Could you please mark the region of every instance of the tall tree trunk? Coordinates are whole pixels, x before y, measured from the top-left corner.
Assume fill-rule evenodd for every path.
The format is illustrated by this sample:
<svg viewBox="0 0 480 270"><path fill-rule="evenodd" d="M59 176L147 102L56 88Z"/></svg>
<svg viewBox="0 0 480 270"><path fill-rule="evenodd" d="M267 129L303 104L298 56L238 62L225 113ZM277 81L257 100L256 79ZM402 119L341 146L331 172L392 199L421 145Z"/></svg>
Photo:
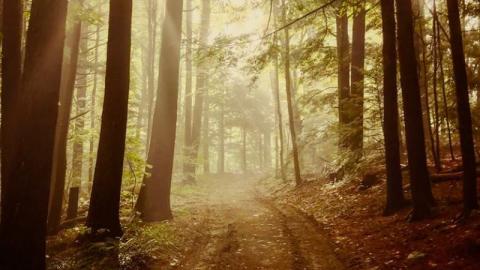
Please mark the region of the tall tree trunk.
<svg viewBox="0 0 480 270"><path fill-rule="evenodd" d="M245 174L247 173L247 132L245 125L244 123L241 130L242 134L241 155L242 172Z"/></svg>
<svg viewBox="0 0 480 270"><path fill-rule="evenodd" d="M351 70L351 92L352 120L351 118L352 138L350 146L357 159L362 156L363 144L363 124L364 114L363 110L364 104L364 76L365 54L365 34L366 30L365 21L366 14L365 7L365 0L361 0L357 2L357 10L353 20L353 27L352 50L351 59L352 63Z"/></svg>
<svg viewBox="0 0 480 270"><path fill-rule="evenodd" d="M272 154L271 138L271 134L269 130L265 130L263 134L263 146L264 144L263 151L264 167L268 170L270 170L272 167L272 159L271 152Z"/></svg>
<svg viewBox="0 0 480 270"><path fill-rule="evenodd" d="M95 144L95 138L93 130L95 129L96 125L96 103L98 83L99 55L100 37L100 25L97 25L96 29L95 38L94 66L93 79L93 84L90 105L90 127L92 134L90 137L89 148L89 191L91 191L91 186L93 182L94 170L94 164L95 158L94 154Z"/></svg>
<svg viewBox="0 0 480 270"><path fill-rule="evenodd" d="M468 85L463 45L462 30L460 21L458 0L447 0L448 14L450 33L450 40L454 72L454 76L456 88L457 108L462 158L464 170L464 180L463 189L464 207L465 215L468 215L472 209L478 209L477 192L477 186L475 158L474 143L472 133L472 123L468 89Z"/></svg>
<svg viewBox="0 0 480 270"><path fill-rule="evenodd" d="M54 150L53 159L53 164L51 180L51 189L48 219L48 228L49 234L55 234L58 232L61 219L63 203L66 175L67 159L67 150L68 134L73 95L75 85L80 47L80 41L82 30L82 21L77 17L72 32L70 56L64 63L62 82L60 95L59 110L57 118Z"/></svg>
<svg viewBox="0 0 480 270"><path fill-rule="evenodd" d="M405 200L403 195L402 178L400 163L399 120L398 102L397 91L397 59L395 27L396 27L394 5L394 0L381 0L383 35L383 59L384 81L384 125L385 147L385 152L387 176L387 194L386 207L384 213L387 215L393 213L405 205Z"/></svg>
<svg viewBox="0 0 480 270"><path fill-rule="evenodd" d="M186 176L190 173L191 163L190 159L192 155L191 153L192 149L192 94L193 72L193 51L192 46L193 42L192 37L192 16L193 18L192 0L186 0L186 21L185 19L186 27L186 36L185 67L186 71L185 76L185 85L184 108L184 138L183 161L183 172Z"/></svg>
<svg viewBox="0 0 480 270"><path fill-rule="evenodd" d="M107 62L105 84L105 92L100 137L90 203L87 221L87 226L93 230L106 229L109 235L116 236L122 235L122 231L119 218L119 209L125 147L127 121L130 71L131 29L132 6L132 0L118 0L110 2L109 28L107 50Z"/></svg>
<svg viewBox="0 0 480 270"><path fill-rule="evenodd" d="M2 72L1 111L1 187L2 205L1 218L2 224L7 218L6 203L8 194L6 194L9 170L9 162L12 158L12 146L15 141L15 134L11 126L11 121L16 121L14 116L19 113L12 112L14 97L19 94L21 86L22 70L22 53L21 49L22 45L23 15L23 0L11 0L7 1L3 1L2 6L4 13L2 20Z"/></svg>
<svg viewBox="0 0 480 270"><path fill-rule="evenodd" d="M337 47L338 71L338 80L339 124L339 144L340 150L344 149L347 144L346 132L348 121L348 102L350 95L350 62L348 28L348 17L342 9L336 17L337 37L336 36Z"/></svg>
<svg viewBox="0 0 480 270"><path fill-rule="evenodd" d="M401 79L403 102L405 117L405 125L407 142L408 160L410 176L412 196L414 209L410 219L415 220L421 219L430 214L430 208L433 202L433 195L432 195L426 161L424 130L423 127L420 88L417 70L417 59L415 55L414 39L413 16L411 0L396 1L397 11L399 54Z"/></svg>
<svg viewBox="0 0 480 270"><path fill-rule="evenodd" d="M205 96L205 98L204 103L205 101L204 112L203 139L203 170L205 174L211 173L210 172L209 149L210 139L209 132L210 134L210 110L209 112L210 102L209 97L207 92Z"/></svg>
<svg viewBox="0 0 480 270"><path fill-rule="evenodd" d="M147 78L148 87L147 94L147 116L146 114L147 122L147 148L150 144L151 136L152 135L154 106L155 84L155 67L157 35L157 24L158 2L157 0L148 0L148 11L147 9L148 17L148 47L147 57L148 55Z"/></svg>
<svg viewBox="0 0 480 270"><path fill-rule="evenodd" d="M86 100L88 65L88 36L87 27L83 27L82 39L80 41L80 54L81 58L79 67L82 69L78 77L76 91L76 115L80 115L85 112L86 106ZM71 182L73 187L81 187L83 167L83 154L84 150L83 145L83 139L85 123L84 117L82 116L74 120L74 131L75 135L72 148L72 177Z"/></svg>
<svg viewBox="0 0 480 270"><path fill-rule="evenodd" d="M8 152L7 166L3 172L5 179L2 202L2 216L0 246L0 269L45 269L45 242L52 163L62 67L67 7L67 0L33 0L31 10L25 53L25 60L21 91L8 93L11 97L5 101L12 106L7 106L7 125L15 118L16 126L10 126L11 135L6 137L13 150ZM5 8L11 11L6 18L4 28L7 34L5 41L9 54L11 66L6 70L11 69L7 78L11 85L15 88L18 78L13 71L18 72L17 59L18 47L14 49L12 45L18 46L19 9L22 4L15 1L5 1ZM15 136L15 141L9 140Z"/></svg>
<svg viewBox="0 0 480 270"><path fill-rule="evenodd" d="M272 85L274 92L276 111L276 116L278 120L277 124L279 140L279 146L280 150L279 157L280 174L282 179L286 182L286 173L284 160L285 148L284 140L283 123L283 118L281 104L280 96L279 75L279 66L278 55L275 55L274 60L274 73Z"/></svg>
<svg viewBox="0 0 480 270"><path fill-rule="evenodd" d="M162 36L162 43L160 55L159 73L157 95L151 139L148 155L148 163L151 167L146 169L148 174L144 176L143 183L137 203L136 207L143 220L150 222L171 219L172 217L170 202L170 195L172 172L173 168L177 117L177 110L179 79L180 53L182 26L183 1L171 0L167 0L166 5L166 15L164 21Z"/></svg>
<svg viewBox="0 0 480 270"><path fill-rule="evenodd" d="M220 174L224 174L225 172L225 94L224 89L223 91L220 103L219 116L219 137L218 158L218 166L217 173Z"/></svg>
<svg viewBox="0 0 480 270"><path fill-rule="evenodd" d="M284 63L286 86L287 101L289 117L289 125L292 144L292 148L294 169L295 181L298 186L302 183L300 168L299 155L295 126L295 118L293 110L293 98L291 86L292 86L291 78L290 73L290 40L289 31L286 27L284 31L285 35L284 43L285 47L284 58ZM287 22L286 13L287 15L285 0L282 0L282 20L285 26Z"/></svg>
<svg viewBox="0 0 480 270"><path fill-rule="evenodd" d="M205 62L208 37L210 25L210 15L211 11L210 6L210 0L202 0L201 28L200 31L198 55L199 57L199 62L197 66L197 77L194 109L193 113L192 134L192 151L191 156L189 159L191 163L189 168L189 172L187 182L195 182L196 166L200 144L202 125L202 114L204 110L204 99L207 92L207 72L206 70L207 66Z"/></svg>

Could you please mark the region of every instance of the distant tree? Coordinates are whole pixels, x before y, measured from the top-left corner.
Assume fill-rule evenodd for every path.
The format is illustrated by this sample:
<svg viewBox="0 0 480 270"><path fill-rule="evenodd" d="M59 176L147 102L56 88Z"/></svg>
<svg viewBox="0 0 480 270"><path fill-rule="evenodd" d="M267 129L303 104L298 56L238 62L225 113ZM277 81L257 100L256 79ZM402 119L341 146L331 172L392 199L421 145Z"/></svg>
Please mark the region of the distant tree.
<svg viewBox="0 0 480 270"><path fill-rule="evenodd" d="M383 35L383 60L384 82L384 124L385 152L387 176L387 201L385 211L386 215L390 214L401 208L406 203L403 195L402 178L400 163L399 121L399 117L397 91L397 61L396 38L396 26L394 6L394 0L381 0Z"/></svg>
<svg viewBox="0 0 480 270"><path fill-rule="evenodd" d="M447 0L448 15L450 32L450 40L456 90L457 107L462 159L464 171L463 197L464 199L464 213L467 217L472 209L478 209L476 168L474 144L472 133L472 123L469 99L468 84L463 44L462 29L460 20L458 0Z"/></svg>
<svg viewBox="0 0 480 270"><path fill-rule="evenodd" d="M11 133L2 143L10 143L10 150L7 154L7 167L2 169L4 183L2 187L2 216L0 246L0 269L45 269L45 242L52 161L62 68L67 5L67 0L32 0L25 50L25 57L21 91L15 92L15 88L8 89L10 97L7 108L7 118ZM18 46L21 12L21 3L9 0L4 2L8 15L4 23L6 47L12 70L7 78L12 87L18 86L18 63L18 49L12 46ZM13 119L15 119L15 125L11 125Z"/></svg>
<svg viewBox="0 0 480 270"><path fill-rule="evenodd" d="M186 0L186 17L185 21L186 27L186 38L185 61L185 84L184 107L184 138L183 161L183 171L185 175L191 174L191 161L192 153L191 155L192 147L192 95L193 73L193 52L192 45L193 47L192 18L193 13L192 6L192 0Z"/></svg>
<svg viewBox="0 0 480 270"><path fill-rule="evenodd" d="M200 31L198 55L197 75L195 99L195 103L193 112L192 133L191 137L192 143L192 149L190 158L187 161L191 163L189 166L189 171L186 176L187 178L187 182L194 182L196 173L196 162L198 158L201 136L203 115L205 103L205 98L208 93L207 82L208 78L206 60L206 52L209 33L211 11L210 4L210 0L202 0L202 7Z"/></svg>
<svg viewBox="0 0 480 270"><path fill-rule="evenodd" d="M57 117L54 152L53 157L53 164L51 180L51 190L49 206L48 223L48 228L49 234L56 234L61 220L65 183L67 163L67 150L68 134L73 95L76 80L78 59L80 50L80 42L82 30L82 22L77 16L71 33L70 44L70 53L68 58L64 62L61 88L60 93L59 111Z"/></svg>
<svg viewBox="0 0 480 270"><path fill-rule="evenodd" d="M397 11L398 35L398 45L403 102L405 118L405 125L407 144L408 159L413 205L414 209L411 216L411 220L418 220L424 218L430 214L432 204L434 204L426 161L425 144L420 95L420 88L417 70L417 60L415 56L413 16L411 0L404 0L402 1L396 1Z"/></svg>
<svg viewBox="0 0 480 270"><path fill-rule="evenodd" d="M131 25L132 9L132 0L116 0L110 2L109 28L107 50L107 60L105 84L105 93L100 137L90 203L87 221L87 226L93 230L106 229L109 235L116 236L122 235L122 231L119 218L119 209L126 136L130 74Z"/></svg>
<svg viewBox="0 0 480 270"><path fill-rule="evenodd" d="M174 156L176 132L179 79L180 54L182 25L183 1L171 0L167 0L166 5L166 15L164 22L162 36L162 43L160 55L159 74L157 95L151 139L148 154L148 163L151 167L147 169L147 175L143 178L143 183L137 203L136 208L144 221L160 221L172 218L170 203L170 193Z"/></svg>
<svg viewBox="0 0 480 270"><path fill-rule="evenodd" d="M272 74L272 87L275 104L275 110L276 118L278 133L278 142L279 146L278 161L279 165L280 173L282 180L286 181L286 173L284 159L285 148L284 139L283 118L280 95L279 70L279 55L277 47L278 45L278 37L276 33L273 40L273 45L275 48L273 58L273 64L274 68ZM275 26L278 27L280 18L279 13L278 1L275 1L273 9Z"/></svg>

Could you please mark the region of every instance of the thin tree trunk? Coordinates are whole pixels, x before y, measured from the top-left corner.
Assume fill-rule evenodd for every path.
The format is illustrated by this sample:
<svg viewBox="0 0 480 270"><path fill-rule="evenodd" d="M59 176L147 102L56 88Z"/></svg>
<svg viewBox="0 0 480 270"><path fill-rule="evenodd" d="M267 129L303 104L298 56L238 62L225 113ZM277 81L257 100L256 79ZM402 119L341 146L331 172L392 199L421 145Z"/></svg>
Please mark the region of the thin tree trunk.
<svg viewBox="0 0 480 270"><path fill-rule="evenodd" d="M185 63L186 67L185 80L184 113L184 138L183 161L183 173L187 175L192 172L189 170L191 167L191 161L190 159L192 155L191 150L192 152L192 94L193 72L193 62L192 55L193 57L192 43L193 45L192 36L192 18L193 14L192 5L192 0L186 0L186 40Z"/></svg>
<svg viewBox="0 0 480 270"><path fill-rule="evenodd" d="M67 159L67 150L68 134L73 95L75 86L80 48L80 42L82 30L82 22L77 18L72 32L71 47L69 59L64 64L62 82L60 96L60 103L56 126L55 142L53 158L53 164L51 180L51 189L48 219L48 230L49 234L55 234L58 232L61 219L64 194L66 175Z"/></svg>
<svg viewBox="0 0 480 270"><path fill-rule="evenodd" d="M85 125L84 117L75 118L74 126L75 140L74 138L72 149L72 167L71 182L73 187L79 187L81 191L83 168L83 154L84 150L83 145L83 136ZM76 114L80 115L85 112L86 104L87 80L88 68L88 46L87 27L83 27L82 39L80 41L80 54L81 58L79 67L82 69L78 77L76 91Z"/></svg>
<svg viewBox="0 0 480 270"><path fill-rule="evenodd" d="M348 18L346 13L339 13L336 18L337 35L336 39L337 45L338 73L338 85L339 129L339 146L341 151L347 144L346 132L348 120L348 100L350 96L350 80L349 76L350 68L349 42L348 31Z"/></svg>
<svg viewBox="0 0 480 270"><path fill-rule="evenodd" d="M123 169L127 121L130 71L131 28L132 6L132 0L117 0L110 2L109 28L107 50L107 63L105 83L105 94L100 137L90 203L87 221L87 226L95 232L101 229L106 229L108 235L119 236L123 234L120 223L119 216L120 197Z"/></svg>
<svg viewBox="0 0 480 270"><path fill-rule="evenodd" d="M14 118L17 124L10 127L11 137L7 135L7 142L12 143L10 149L15 149L15 153L9 151L7 166L3 172L6 180L2 190L2 195L6 195L2 200L2 216L0 246L0 269L46 269L45 256L48 207L56 122L57 118L63 55L67 6L67 0L46 1L42 0L33 0L31 10L25 53L24 74L23 72L21 91L8 93L11 97L5 101L12 106L7 108L8 113L7 124ZM18 71L17 61L18 53L18 47L14 49L12 45L18 46L19 9L22 4L10 0L5 2L6 6L11 12L6 18L5 29L12 32L6 36L5 42L9 52L11 68L8 79L12 86L16 86L18 74L13 73ZM15 141L8 139L14 137Z"/></svg>
<svg viewBox="0 0 480 270"><path fill-rule="evenodd" d="M210 139L209 132L210 134L209 128L210 130L210 116L209 105L210 101L209 99L208 92L207 92L204 98L205 98L204 114L203 137L203 170L205 174L211 173L210 172L209 150Z"/></svg>
<svg viewBox="0 0 480 270"><path fill-rule="evenodd" d="M279 145L280 151L279 156L280 174L282 179L286 182L286 172L284 159L285 153L284 135L283 128L283 118L281 104L280 96L279 75L279 66L278 55L276 55L274 59L274 73L273 84L275 100L276 111L276 115L278 119L278 124L277 129L278 127Z"/></svg>
<svg viewBox="0 0 480 270"><path fill-rule="evenodd" d="M300 185L302 182L300 169L299 154L296 135L295 124L295 118L293 110L293 98L291 86L290 67L290 40L289 31L286 27L284 31L285 35L285 39L284 43L285 47L284 58L284 64L286 85L287 103L288 107L290 132L292 144L292 148L294 168L295 180L296 184ZM286 8L285 0L282 0L282 20L285 25L287 21L286 14L287 13Z"/></svg>
<svg viewBox="0 0 480 270"><path fill-rule="evenodd" d="M96 126L96 103L98 83L99 48L100 44L100 25L97 25L96 30L94 60L93 88L92 89L91 99L90 104L91 102L90 115L90 127L92 134L90 137L89 148L89 193L91 190L91 186L93 182L94 170L94 164L95 158L94 154L95 144L95 136L93 135L93 131Z"/></svg>
<svg viewBox="0 0 480 270"><path fill-rule="evenodd" d="M362 157L363 143L363 130L364 128L363 123L364 115L363 117L364 97L364 76L365 54L365 35L366 31L365 20L366 15L365 6L365 0L361 0L357 2L358 8L357 14L355 14L353 21L353 27L352 50L351 59L352 63L351 70L351 104L353 112L351 126L353 134L351 142L349 143L356 159Z"/></svg>
<svg viewBox="0 0 480 270"><path fill-rule="evenodd" d="M155 85L155 68L157 33L157 26L158 0L148 0L148 44L148 68L147 72L148 76L147 83L148 81L147 108L147 141L146 145L149 147L151 138L153 122L154 105Z"/></svg>
<svg viewBox="0 0 480 270"><path fill-rule="evenodd" d="M463 195L464 203L464 213L467 217L472 209L478 209L476 167L475 158L474 143L472 133L472 123L468 89L468 84L463 45L462 30L460 20L458 0L447 0L448 14L450 33L450 40L456 90L457 107L461 148L462 158L464 173Z"/></svg>
<svg viewBox="0 0 480 270"><path fill-rule="evenodd" d="M422 113L420 88L417 70L417 59L415 56L413 18L411 0L396 1L397 11L399 54L402 90L405 119L405 125L407 141L408 160L410 176L412 196L414 209L410 219L415 220L421 219L430 214L430 208L433 203L433 195L432 195L426 161L424 130L422 120Z"/></svg>
<svg viewBox="0 0 480 270"><path fill-rule="evenodd" d="M151 166L146 169L148 173L144 176L143 183L137 203L136 208L139 213L142 220L149 222L166 220L172 218L170 202L170 192L174 158L175 142L177 123L177 109L179 81L180 51L181 42L182 24L183 1L171 0L167 0L166 5L166 15L164 21L162 36L162 43L160 54L158 85L156 102L150 147L149 147L147 163Z"/></svg>
<svg viewBox="0 0 480 270"><path fill-rule="evenodd" d="M400 163L399 121L398 101L397 90L397 57L395 28L396 26L394 6L394 0L381 0L383 35L383 58L384 80L384 123L385 151L387 178L387 194L386 205L384 213L387 215L391 214L405 205L405 200L403 195L402 178Z"/></svg>
<svg viewBox="0 0 480 270"><path fill-rule="evenodd" d="M246 174L248 169L247 166L247 131L245 125L242 128L242 140L241 151L241 155L242 161L241 159L242 169L243 173Z"/></svg>
<svg viewBox="0 0 480 270"><path fill-rule="evenodd" d="M202 114L204 110L204 99L207 92L207 75L206 70L207 66L205 62L206 53L210 24L210 15L211 11L210 6L210 0L202 0L201 28L200 33L198 54L200 59L197 68L197 77L194 109L193 113L192 134L192 152L189 160L191 163L189 167L189 172L187 175L187 182L195 182L196 170L196 166L200 144L202 127Z"/></svg>
<svg viewBox="0 0 480 270"><path fill-rule="evenodd" d="M224 93L223 91L222 96L220 103L219 118L219 138L218 159L218 171L217 169L218 174L224 174L225 172L225 91Z"/></svg>

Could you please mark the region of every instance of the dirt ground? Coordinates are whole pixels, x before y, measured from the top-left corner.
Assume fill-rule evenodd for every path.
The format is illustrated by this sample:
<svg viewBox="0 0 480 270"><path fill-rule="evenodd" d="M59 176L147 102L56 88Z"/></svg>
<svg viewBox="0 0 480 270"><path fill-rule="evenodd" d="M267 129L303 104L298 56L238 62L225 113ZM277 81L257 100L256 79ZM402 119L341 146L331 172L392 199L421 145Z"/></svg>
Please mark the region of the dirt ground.
<svg viewBox="0 0 480 270"><path fill-rule="evenodd" d="M316 223L289 206L275 204L256 191L257 181L251 178L237 177L220 180L213 184L216 188L210 192L204 203L196 205L197 211L201 212L205 219L205 233L196 240L194 244L175 268L180 269L313 269L346 269L336 255L325 232L320 229ZM155 269L164 269L165 266L160 265Z"/></svg>
<svg viewBox="0 0 480 270"><path fill-rule="evenodd" d="M410 223L406 221L410 209L406 208L395 215L387 217L382 216L385 192L382 177L368 189L359 189L359 179L332 184L325 180L313 179L298 187L270 178L262 178L251 176L226 175L206 177L193 186L178 186L173 190L172 199L175 219L151 225L132 220L127 209L122 213L125 235L120 239L113 239L104 243L83 243L77 239L85 229L81 226L70 229L48 241L48 269L200 269L365 269L369 270L392 269L480 269L480 214L476 211L465 224L454 223L454 218L461 210L461 183L453 181L433 185L433 190L438 204L432 217L422 222Z"/></svg>

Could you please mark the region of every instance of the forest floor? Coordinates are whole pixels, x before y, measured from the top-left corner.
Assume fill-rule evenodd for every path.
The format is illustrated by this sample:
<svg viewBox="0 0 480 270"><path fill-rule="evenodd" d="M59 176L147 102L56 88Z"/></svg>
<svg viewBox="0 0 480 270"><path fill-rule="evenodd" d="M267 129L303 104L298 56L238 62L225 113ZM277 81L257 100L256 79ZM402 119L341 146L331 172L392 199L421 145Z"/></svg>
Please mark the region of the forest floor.
<svg viewBox="0 0 480 270"><path fill-rule="evenodd" d="M129 217L128 202L125 202L122 222L126 230L123 238L97 243L83 242L77 239L85 230L82 226L69 229L48 241L48 269L310 269L480 269L480 214L475 212L466 224L458 224L453 221L461 209L461 183L449 182L434 185L434 192L439 204L433 217L422 222L410 223L406 221L409 208L389 217L382 217L384 198L384 183L381 179L370 188L364 189L359 188L361 181L353 179L335 184L314 178L299 187L270 178L261 179L253 176L224 175L207 177L194 186L178 186L173 190L172 199L175 218L171 221L152 224L144 224Z"/></svg>

